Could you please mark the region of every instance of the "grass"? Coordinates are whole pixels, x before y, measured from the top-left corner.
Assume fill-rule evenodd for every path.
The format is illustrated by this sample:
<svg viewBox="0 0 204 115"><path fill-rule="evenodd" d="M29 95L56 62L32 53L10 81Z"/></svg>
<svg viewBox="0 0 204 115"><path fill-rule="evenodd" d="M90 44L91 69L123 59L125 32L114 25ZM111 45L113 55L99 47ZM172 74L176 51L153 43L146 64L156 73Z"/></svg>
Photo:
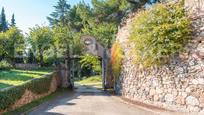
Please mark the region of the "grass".
<svg viewBox="0 0 204 115"><path fill-rule="evenodd" d="M71 90L65 89L58 89L58 90L50 95L37 100L30 103L14 110L12 111L10 111L4 114L5 115L19 115L23 113L23 114L27 114L34 109L40 105L54 99L59 96L64 95L62 94L68 93L66 92ZM102 80L101 76L94 76L87 78L76 82L79 84L82 85L89 85L94 84L94 86L99 85L101 85L102 81ZM46 71L45 73L47 73Z"/></svg>
<svg viewBox="0 0 204 115"><path fill-rule="evenodd" d="M6 88L6 87L19 85L27 81L35 78L39 78L43 76L44 75L48 74L52 71L50 70L28 70L30 71L24 70L19 70L14 69L10 70L0 71L0 89Z"/></svg>
<svg viewBox="0 0 204 115"><path fill-rule="evenodd" d="M93 76L89 77L79 81L76 81L77 84L84 85L91 85L93 84L96 85L94 84L98 85L102 85L102 77L100 76Z"/></svg>
<svg viewBox="0 0 204 115"><path fill-rule="evenodd" d="M40 99L34 101L21 107L16 109L12 111L10 111L4 114L5 115L19 115L23 113L25 113L27 115L27 112L31 111L36 107L48 101L52 100L57 97L64 94L64 93L68 93L66 92L70 90L66 89L58 89L58 90L50 95L47 96Z"/></svg>

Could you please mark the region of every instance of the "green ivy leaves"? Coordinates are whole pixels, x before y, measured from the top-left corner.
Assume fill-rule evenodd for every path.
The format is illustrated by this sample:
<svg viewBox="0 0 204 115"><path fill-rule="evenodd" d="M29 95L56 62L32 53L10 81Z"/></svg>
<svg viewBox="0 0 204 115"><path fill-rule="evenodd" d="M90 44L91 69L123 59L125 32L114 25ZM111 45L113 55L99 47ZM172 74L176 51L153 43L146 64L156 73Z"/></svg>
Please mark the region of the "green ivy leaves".
<svg viewBox="0 0 204 115"><path fill-rule="evenodd" d="M168 4L158 4L156 5L152 8L148 10L139 12L134 19L132 27L132 32L130 38L133 43L134 41L135 47L134 51L135 53L135 57L136 63L141 64L147 67L154 65L159 65L168 62L168 59L176 53L181 51L188 42L191 37L191 33L192 31L190 27L191 23L191 21L187 16L183 7L180 3L170 3Z"/></svg>
<svg viewBox="0 0 204 115"><path fill-rule="evenodd" d="M0 91L0 110L2 110L3 108L3 110L7 109L12 105L18 100L20 99L25 92L25 90L29 90L33 92L34 93L39 94L43 94L48 92L51 84L52 78L53 78L52 75L47 75L44 77L32 80L22 85L17 86L13 87L12 87L7 90Z"/></svg>

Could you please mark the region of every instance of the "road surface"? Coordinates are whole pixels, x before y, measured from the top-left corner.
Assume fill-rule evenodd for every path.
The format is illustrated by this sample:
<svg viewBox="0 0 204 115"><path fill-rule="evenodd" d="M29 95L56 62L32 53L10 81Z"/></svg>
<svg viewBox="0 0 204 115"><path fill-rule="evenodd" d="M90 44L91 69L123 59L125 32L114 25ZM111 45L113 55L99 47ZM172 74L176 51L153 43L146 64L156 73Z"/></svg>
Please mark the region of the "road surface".
<svg viewBox="0 0 204 115"><path fill-rule="evenodd" d="M69 92L66 93L49 102L38 107L34 110L29 113L29 115L156 115L156 114L149 111L144 110L128 104L123 103L121 100L113 96L109 95L101 90L99 90L93 87L87 86L79 86L75 91L71 93Z"/></svg>

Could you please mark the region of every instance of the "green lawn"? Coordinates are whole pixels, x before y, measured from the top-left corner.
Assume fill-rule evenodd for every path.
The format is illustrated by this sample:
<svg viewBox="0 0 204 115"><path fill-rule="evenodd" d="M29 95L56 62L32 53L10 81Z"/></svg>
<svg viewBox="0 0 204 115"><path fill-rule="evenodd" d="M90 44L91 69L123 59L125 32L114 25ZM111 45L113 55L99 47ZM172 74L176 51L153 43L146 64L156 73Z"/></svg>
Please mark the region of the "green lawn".
<svg viewBox="0 0 204 115"><path fill-rule="evenodd" d="M76 81L77 84L84 85L93 85L91 84L96 85L94 84L98 85L102 85L102 77L100 76L93 76L89 77L79 81Z"/></svg>
<svg viewBox="0 0 204 115"><path fill-rule="evenodd" d="M53 71L51 70L28 70L30 71L25 70L21 70L11 69L13 70L4 71L0 71L0 89L1 89L11 86L19 85L29 80L36 78L42 77L42 76L50 73L51 72Z"/></svg>

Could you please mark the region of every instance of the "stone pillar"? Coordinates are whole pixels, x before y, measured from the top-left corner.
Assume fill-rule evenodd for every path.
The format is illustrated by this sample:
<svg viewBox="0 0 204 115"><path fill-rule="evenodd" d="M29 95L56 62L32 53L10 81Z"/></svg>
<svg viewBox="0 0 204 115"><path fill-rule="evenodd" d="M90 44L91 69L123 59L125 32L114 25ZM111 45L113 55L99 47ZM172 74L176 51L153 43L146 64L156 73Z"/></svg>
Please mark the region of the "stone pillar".
<svg viewBox="0 0 204 115"><path fill-rule="evenodd" d="M110 70L111 70L110 61L109 53L107 49L106 51L104 48L104 52L103 55L104 53L102 60L103 60L102 63L102 68L103 72L102 70L103 80L103 88L105 89L109 89L113 88L114 82L113 81L113 77Z"/></svg>
<svg viewBox="0 0 204 115"><path fill-rule="evenodd" d="M60 73L61 77L61 87L64 88L68 88L68 82L67 71L66 64L64 65L60 68L61 75Z"/></svg>

